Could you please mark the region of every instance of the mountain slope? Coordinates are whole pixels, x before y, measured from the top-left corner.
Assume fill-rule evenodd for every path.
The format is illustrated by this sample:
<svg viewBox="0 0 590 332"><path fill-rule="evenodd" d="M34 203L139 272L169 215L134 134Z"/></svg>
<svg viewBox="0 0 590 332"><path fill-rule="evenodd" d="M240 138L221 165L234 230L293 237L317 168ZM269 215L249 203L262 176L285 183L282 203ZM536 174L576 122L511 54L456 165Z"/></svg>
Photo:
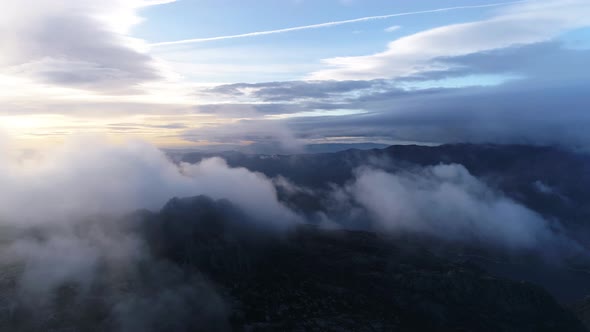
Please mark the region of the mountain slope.
<svg viewBox="0 0 590 332"><path fill-rule="evenodd" d="M0 281L0 331L151 331L406 331L541 332L545 331L584 332L583 324L543 289L532 284L495 277L468 263L448 260L410 241L395 242L367 232L321 230L309 225L299 225L286 232L265 228L230 202L199 196L172 200L159 212L140 211L123 218L109 221L102 218L81 223L76 229L78 237L117 230L120 241L129 236L142 240L141 254L134 259L121 261L119 256L104 257L91 279L83 272L85 282L74 279L54 279L52 287L31 296L21 287L31 281L18 272L27 266L3 265ZM42 264L48 273L60 273ZM44 285L41 279L34 283Z"/></svg>
<svg viewBox="0 0 590 332"><path fill-rule="evenodd" d="M587 329L590 329L590 296L576 306L575 307L575 311L578 317L585 325Z"/></svg>
<svg viewBox="0 0 590 332"><path fill-rule="evenodd" d="M471 265L449 262L426 251L396 245L371 233L343 231L322 231L306 225L290 233L287 237L261 233L243 233L243 225L236 223L234 209L225 202L215 202L202 198L177 200L167 206L155 219L159 230L152 243L167 240L159 237L178 225L185 227L183 240L176 238L166 246L169 258L179 264L195 261L194 256L203 260L196 267L222 289L232 306L230 317L234 330L267 331L301 331L305 330L332 331L364 331L385 330L408 331L584 331L579 322L540 288L531 284L495 278ZM205 221L208 227L193 227L188 225L199 225ZM208 215L207 221L198 217Z"/></svg>

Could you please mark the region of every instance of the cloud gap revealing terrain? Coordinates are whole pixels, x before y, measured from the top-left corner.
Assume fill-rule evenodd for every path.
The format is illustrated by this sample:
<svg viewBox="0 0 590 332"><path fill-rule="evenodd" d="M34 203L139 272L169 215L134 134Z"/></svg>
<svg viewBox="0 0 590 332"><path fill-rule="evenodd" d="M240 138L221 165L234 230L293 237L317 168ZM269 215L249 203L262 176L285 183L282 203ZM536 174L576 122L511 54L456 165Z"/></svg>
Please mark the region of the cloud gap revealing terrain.
<svg viewBox="0 0 590 332"><path fill-rule="evenodd" d="M590 2L583 0L466 1L303 0L211 1L181 0L3 0L0 13L0 280L0 331L147 331L460 331L489 332L588 331L590 327L590 104Z"/></svg>

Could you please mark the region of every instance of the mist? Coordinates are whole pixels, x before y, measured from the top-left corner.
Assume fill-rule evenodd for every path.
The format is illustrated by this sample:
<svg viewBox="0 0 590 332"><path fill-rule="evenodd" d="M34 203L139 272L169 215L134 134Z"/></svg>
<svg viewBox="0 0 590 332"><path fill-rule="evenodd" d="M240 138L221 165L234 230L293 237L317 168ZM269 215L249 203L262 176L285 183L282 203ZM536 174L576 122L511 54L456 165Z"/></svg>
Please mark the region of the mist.
<svg viewBox="0 0 590 332"><path fill-rule="evenodd" d="M464 242L486 246L498 247L510 250L535 250L550 247L550 252L561 252L565 249L580 249L558 231L562 228L557 221L548 221L539 214L512 200L499 191L493 189L469 173L463 165L453 164L435 166L392 174L379 169L363 168L357 170L355 181L346 189L352 198L367 210L373 222L372 228L382 232L395 233L403 232L428 235L450 241Z"/></svg>
<svg viewBox="0 0 590 332"><path fill-rule="evenodd" d="M0 163L0 226L2 230L0 262L2 269L0 287L7 295L0 299L3 321L21 321L30 314L36 318L20 328L36 330L59 325L62 320L75 324L91 320L86 315L92 314L107 317L106 325L93 328L126 331L186 330L192 323L218 330L226 330L228 310L222 297L198 270L189 273L152 250L147 240L145 225L129 214L138 210L159 211L171 198L205 195L214 199L228 199L244 213L235 223L247 223L250 228L281 234L301 221L299 217L279 202L272 182L262 174L251 172L243 168L230 168L221 158L212 158L195 165L173 163L157 147L138 141L115 144L99 138L78 137L59 147L22 155L10 150L10 144L5 144Z"/></svg>
<svg viewBox="0 0 590 332"><path fill-rule="evenodd" d="M0 195L5 198L0 203L0 221L19 226L42 223L64 221L97 214L121 214L140 209L159 210L171 197L185 197L205 194L216 199L229 199L250 214L267 222L269 227L284 227L297 220L296 216L278 202L272 182L263 175L251 172L243 168L229 168L222 159L212 158L195 165L183 164L177 165L170 161L163 152L148 143L137 141L114 145L102 139L90 138L68 140L62 147L42 151L32 157L3 159L0 165Z"/></svg>
<svg viewBox="0 0 590 332"><path fill-rule="evenodd" d="M133 141L116 144L100 138L76 137L61 146L23 155L10 150L10 144L4 144L0 162L0 229L1 270L0 287L7 294L0 299L0 314L5 321L23 323L29 331L59 326L65 321L78 327L99 317L103 323L94 329L113 329L119 331L184 331L196 324L212 330L229 330L229 318L232 312L231 299L199 269L213 261L241 265L264 254L263 244L268 237L276 240L302 226L313 224L332 230L353 229L374 232L382 236L410 234L486 248L499 248L511 253L526 252L550 253L556 258L584 251L563 233L557 220L549 220L511 199L468 172L462 165L454 164L393 170L388 161L367 161L367 165L356 169L351 179L342 185L333 184L327 192L305 187L282 175L273 178L239 167L231 167L220 157L209 158L195 164L173 162L160 150L145 142ZM301 193L320 203L321 210L312 216L299 212L290 197ZM230 253L218 248L217 240L220 236L234 243ZM179 206L195 203L201 210L184 212ZM192 203L181 198L200 196ZM167 213L179 214L180 218L169 217Z"/></svg>

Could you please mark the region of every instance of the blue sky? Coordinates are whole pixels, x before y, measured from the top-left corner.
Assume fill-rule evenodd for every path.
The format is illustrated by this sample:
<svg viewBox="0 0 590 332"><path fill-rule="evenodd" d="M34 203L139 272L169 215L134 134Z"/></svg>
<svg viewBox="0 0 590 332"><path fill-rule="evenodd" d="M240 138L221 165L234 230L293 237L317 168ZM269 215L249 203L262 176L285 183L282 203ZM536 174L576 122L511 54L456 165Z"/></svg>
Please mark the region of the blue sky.
<svg viewBox="0 0 590 332"><path fill-rule="evenodd" d="M256 82L275 79L280 80L301 79L311 67L319 68L322 59L339 56L358 56L381 51L389 41L435 27L479 20L487 17L501 7L459 9L445 12L410 15L378 20L354 23L324 28L247 38L215 41L199 44L185 45L176 49L195 53L192 62L216 63L233 62L247 66L258 65L260 74L232 73L230 77L223 75L196 75L193 79L205 82L227 82L233 80ZM431 10L445 8L494 4L489 1L343 1L336 0L324 1L190 1L186 0L147 8L140 13L147 20L133 29L133 35L151 42L163 42L195 38L205 38L279 29L366 17ZM266 68L269 64L294 66L286 73L278 73ZM176 50L172 47L160 47L153 51L158 53ZM400 28L392 32L385 31L393 25ZM238 60L236 54L242 55Z"/></svg>
<svg viewBox="0 0 590 332"><path fill-rule="evenodd" d="M50 0L10 0L0 14L0 38L6 42L0 60L0 134L23 146L54 144L80 134L106 135L117 140L144 139L163 147L272 147L292 153L305 144L370 142L435 144L461 142L556 144L585 149L590 147L588 100L590 53L590 3L586 0L532 0L503 2L479 0L418 1L302 0L214 1L192 0L65 0L58 3Z"/></svg>
<svg viewBox="0 0 590 332"><path fill-rule="evenodd" d="M492 3L488 1L477 0L467 1L340 1L336 0L304 1L267 1L180 1L164 5L145 8L141 13L149 24L138 25L134 31L138 37L155 41L193 38L197 36L204 37L235 34L250 31L269 30L295 26L306 25L371 16L458 6L467 6ZM395 24L405 25L414 30L482 18L486 10L464 10L454 12L450 15L428 15L420 18L414 17L403 17L376 22L375 24L355 24L319 32L318 37L332 36L356 30L382 28ZM374 36L376 40L389 41L386 37L380 38Z"/></svg>

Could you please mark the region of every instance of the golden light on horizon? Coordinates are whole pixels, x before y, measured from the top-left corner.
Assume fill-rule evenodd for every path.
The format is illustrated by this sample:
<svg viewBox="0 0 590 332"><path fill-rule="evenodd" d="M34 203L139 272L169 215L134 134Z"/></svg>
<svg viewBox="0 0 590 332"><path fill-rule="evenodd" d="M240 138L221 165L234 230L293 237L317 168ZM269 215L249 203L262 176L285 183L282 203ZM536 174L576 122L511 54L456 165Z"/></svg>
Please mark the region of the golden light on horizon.
<svg viewBox="0 0 590 332"><path fill-rule="evenodd" d="M89 117L75 117L66 115L50 114L28 114L26 115L8 115L0 116L0 134L6 138L15 149L31 149L46 148L61 144L70 137L81 136L102 136L111 140L121 142L131 139L137 139L149 142L159 147L166 148L187 148L193 146L203 146L216 143L201 141L197 142L184 139L183 132L190 129L196 129L204 125L214 125L224 123L220 119L199 114L191 115L182 114L178 115L159 115L155 114L139 115L138 114L106 117L95 116Z"/></svg>

